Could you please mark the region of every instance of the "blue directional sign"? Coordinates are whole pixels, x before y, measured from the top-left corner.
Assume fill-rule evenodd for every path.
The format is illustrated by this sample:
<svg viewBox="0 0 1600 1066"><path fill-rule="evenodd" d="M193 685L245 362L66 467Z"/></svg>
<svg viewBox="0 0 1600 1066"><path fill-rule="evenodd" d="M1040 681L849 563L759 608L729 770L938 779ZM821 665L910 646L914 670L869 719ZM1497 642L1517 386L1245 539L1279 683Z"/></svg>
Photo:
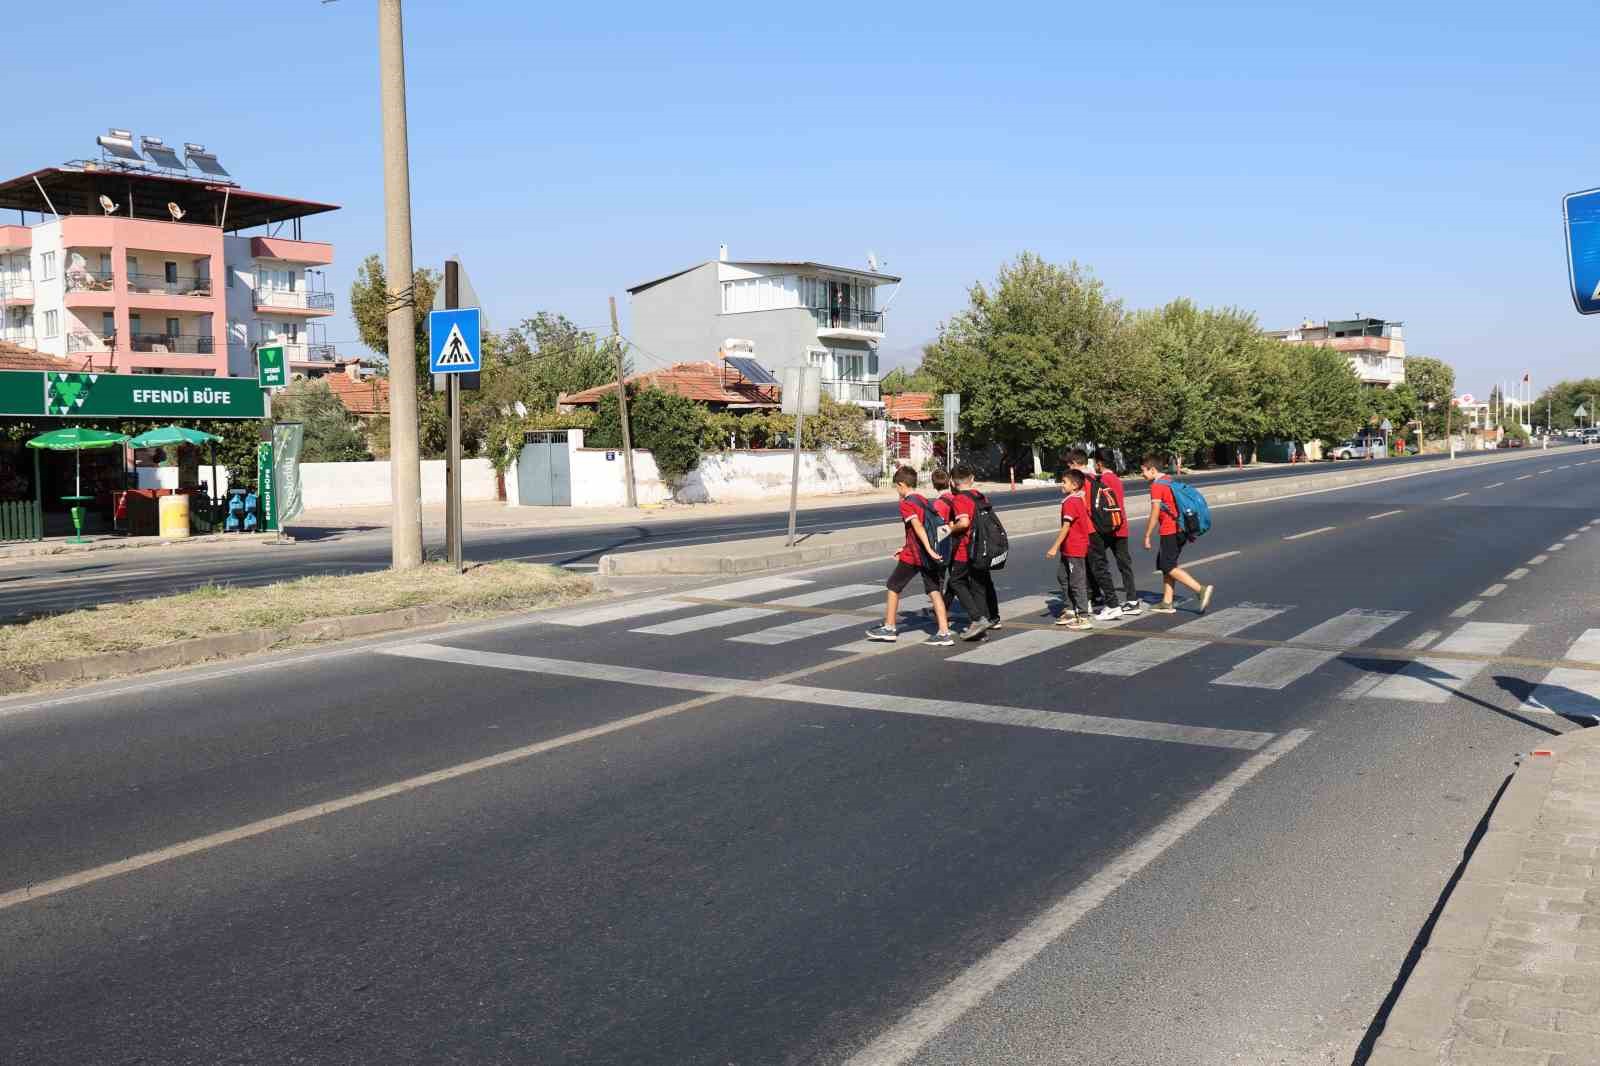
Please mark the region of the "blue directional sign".
<svg viewBox="0 0 1600 1066"><path fill-rule="evenodd" d="M1567 195L1563 201L1567 240L1570 279L1573 299L1578 311L1583 314L1600 314L1600 188Z"/></svg>
<svg viewBox="0 0 1600 1066"><path fill-rule="evenodd" d="M431 311L429 315L430 353L430 372L436 374L476 373L481 371L480 317L478 308Z"/></svg>

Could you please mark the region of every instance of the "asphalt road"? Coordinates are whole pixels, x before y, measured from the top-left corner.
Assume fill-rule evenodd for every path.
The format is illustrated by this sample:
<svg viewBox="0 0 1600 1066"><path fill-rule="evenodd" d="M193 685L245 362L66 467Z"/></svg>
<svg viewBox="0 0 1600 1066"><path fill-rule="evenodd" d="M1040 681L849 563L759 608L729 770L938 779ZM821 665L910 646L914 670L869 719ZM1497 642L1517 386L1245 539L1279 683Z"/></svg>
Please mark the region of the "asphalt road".
<svg viewBox="0 0 1600 1066"><path fill-rule="evenodd" d="M1020 537L1000 584L1009 629L983 642L936 650L913 642L858 653L887 560L767 577L624 602L179 673L0 704L0 1061L24 1063L1070 1063L1074 1064L1349 1063L1516 754L1600 711L1600 688L1585 674L1539 688L1551 668L1597 622L1591 582L1600 551L1600 454L1576 451L1217 510L1215 530L1186 554L1219 591L1210 614L1144 618L1083 638L1050 627L1048 537ZM1150 558L1136 550L1147 597Z"/></svg>
<svg viewBox="0 0 1600 1066"><path fill-rule="evenodd" d="M391 554L388 529L329 534L325 531L297 531L304 539L289 545L232 550L212 547L176 558L155 551L100 552L67 558L51 557L0 566L0 619L23 617L184 590L212 581L253 586L310 574L345 573L386 568ZM711 520L692 518L639 524L557 529L468 530L467 558L479 561L513 559L591 569L602 554L781 533L787 529L787 514L761 514ZM799 530L819 531L885 523L886 504L879 502L800 514ZM1203 485L1307 475L1348 468L1349 463L1259 467L1205 475ZM1056 488L1047 487L1002 494L995 501L998 509L1032 506L1055 497ZM1439 461L1437 456L1396 458L1385 462L1396 467ZM1129 489L1136 494L1143 491L1134 478ZM442 553L442 543L429 547Z"/></svg>

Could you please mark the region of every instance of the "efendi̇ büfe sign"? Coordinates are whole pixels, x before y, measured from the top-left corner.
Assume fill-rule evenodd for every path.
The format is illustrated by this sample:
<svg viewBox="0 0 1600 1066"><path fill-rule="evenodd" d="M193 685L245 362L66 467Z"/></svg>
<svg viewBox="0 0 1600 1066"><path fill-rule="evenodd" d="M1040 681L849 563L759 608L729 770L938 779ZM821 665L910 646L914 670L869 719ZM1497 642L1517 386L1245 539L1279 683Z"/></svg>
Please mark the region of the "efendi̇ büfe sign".
<svg viewBox="0 0 1600 1066"><path fill-rule="evenodd" d="M152 419L201 418L260 419L264 414L263 395L254 379L187 376L8 371L0 373L0 416L71 418L148 418Z"/></svg>

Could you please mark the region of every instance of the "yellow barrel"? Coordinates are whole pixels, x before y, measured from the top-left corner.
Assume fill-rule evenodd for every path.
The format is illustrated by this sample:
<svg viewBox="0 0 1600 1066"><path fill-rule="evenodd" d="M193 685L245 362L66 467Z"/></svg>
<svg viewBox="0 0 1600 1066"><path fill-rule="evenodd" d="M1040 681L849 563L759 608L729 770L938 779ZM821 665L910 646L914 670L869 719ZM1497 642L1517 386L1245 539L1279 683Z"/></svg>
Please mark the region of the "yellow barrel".
<svg viewBox="0 0 1600 1066"><path fill-rule="evenodd" d="M187 494L161 496L158 500L159 522L159 536L165 539L181 539L190 537L190 500Z"/></svg>

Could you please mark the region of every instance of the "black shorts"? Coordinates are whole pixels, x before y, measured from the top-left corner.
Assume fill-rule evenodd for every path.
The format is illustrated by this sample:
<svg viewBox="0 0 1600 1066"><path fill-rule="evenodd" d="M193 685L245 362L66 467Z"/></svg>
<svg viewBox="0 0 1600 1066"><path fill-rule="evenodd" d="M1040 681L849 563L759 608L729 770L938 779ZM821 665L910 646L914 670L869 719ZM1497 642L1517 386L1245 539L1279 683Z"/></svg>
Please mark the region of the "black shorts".
<svg viewBox="0 0 1600 1066"><path fill-rule="evenodd" d="M924 591L929 594L940 592L943 585L939 575L932 571L898 560L895 568L886 582L887 589L898 594L902 592L914 577L920 575L922 579Z"/></svg>
<svg viewBox="0 0 1600 1066"><path fill-rule="evenodd" d="M1183 539L1177 534L1161 536L1157 568L1162 573L1169 573L1178 567L1180 554L1184 545Z"/></svg>

